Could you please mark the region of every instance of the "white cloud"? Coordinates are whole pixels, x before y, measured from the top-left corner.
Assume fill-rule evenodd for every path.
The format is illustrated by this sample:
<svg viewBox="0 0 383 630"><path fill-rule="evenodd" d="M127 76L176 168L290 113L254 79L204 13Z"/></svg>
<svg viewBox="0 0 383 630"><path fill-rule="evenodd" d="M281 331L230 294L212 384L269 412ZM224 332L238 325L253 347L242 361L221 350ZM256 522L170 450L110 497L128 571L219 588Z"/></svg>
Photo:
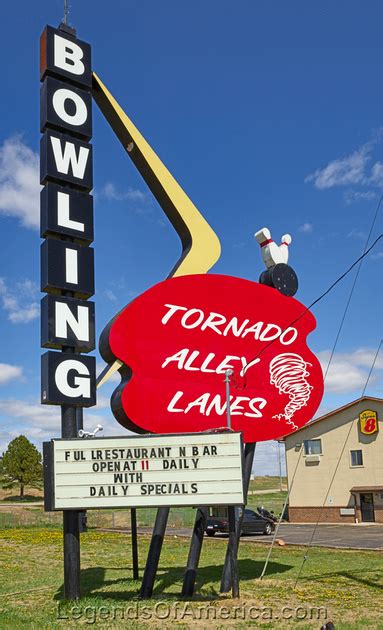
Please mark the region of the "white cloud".
<svg viewBox="0 0 383 630"><path fill-rule="evenodd" d="M327 189L337 186L342 186L356 184L360 184L364 182L366 177L365 172L367 165L371 158L370 154L372 149L372 143L367 143L349 155L345 157L331 161L323 169L318 169L305 178L305 182L313 182L314 186L320 190Z"/></svg>
<svg viewBox="0 0 383 630"><path fill-rule="evenodd" d="M353 238L360 239L364 241L366 241L367 237L366 233L363 232L363 231L356 228L354 228L345 236L348 238Z"/></svg>
<svg viewBox="0 0 383 630"><path fill-rule="evenodd" d="M130 188L126 191L122 191L118 190L116 186L111 182L107 182L102 190L102 195L106 198L110 200L120 201L125 200L144 202L148 201L148 193L143 192L137 189Z"/></svg>
<svg viewBox="0 0 383 630"><path fill-rule="evenodd" d="M0 385L5 384L15 379L20 379L22 375L23 369L19 366L12 365L10 364L0 363Z"/></svg>
<svg viewBox="0 0 383 630"><path fill-rule="evenodd" d="M322 190L330 189L336 187L347 187L355 186L369 188L368 190L357 190L350 188L344 192L344 197L345 203L349 204L362 201L370 201L378 196L376 189L382 190L383 186L383 163L375 159L374 153L375 147L380 141L382 137L382 130L378 130L373 140L364 144L347 156L330 161L327 165L316 170L305 178L306 183L311 182L317 189Z"/></svg>
<svg viewBox="0 0 383 630"><path fill-rule="evenodd" d="M107 396L103 396L98 393L97 396L97 405L93 408L91 409L97 409L95 410L102 409L109 409L110 407L110 398Z"/></svg>
<svg viewBox="0 0 383 630"><path fill-rule="evenodd" d="M2 429L0 433L0 453L6 449L9 442L20 434L24 434L40 448L42 441L61 436L61 412L59 406L41 405L37 400L3 399L0 403L0 417ZM112 418L109 410L104 416L103 409L109 409L110 403L108 398L99 396L97 406L84 410L84 429L91 431L100 423L105 430L100 435L123 435L128 432Z"/></svg>
<svg viewBox="0 0 383 630"><path fill-rule="evenodd" d="M278 442L274 441L266 441L257 443L255 453L252 473L258 476L270 475L279 476L278 449ZM284 445L280 445L280 455L282 470L282 474L286 475L285 466L285 460Z"/></svg>
<svg viewBox="0 0 383 630"><path fill-rule="evenodd" d="M325 390L329 393L336 393L341 394L353 392L360 394L367 381L368 374L373 362L376 350L365 348L361 348L353 352L347 353L335 353L330 365L325 382ZM322 366L324 374L327 368L331 352L327 350L318 353L318 358ZM383 370L383 355L381 354L378 358L375 364L375 370ZM368 384L373 384L377 379L377 375L373 373Z"/></svg>
<svg viewBox="0 0 383 630"><path fill-rule="evenodd" d="M383 187L383 165L381 162L377 162L373 165L370 180L371 184L373 184L380 188Z"/></svg>
<svg viewBox="0 0 383 630"><path fill-rule="evenodd" d="M10 289L4 278L0 278L0 299L2 308L7 314L8 320L15 324L22 323L28 323L37 318L40 314L40 309L38 300L39 292L38 284L28 279L21 282L16 282Z"/></svg>
<svg viewBox="0 0 383 630"><path fill-rule="evenodd" d="M150 221L154 219L150 216L153 211L152 196L149 191L144 192L138 189L130 188L126 190L120 190L111 182L107 182L101 191L101 196L109 200L120 202L124 201L128 202L128 206L129 210L138 215L147 215Z"/></svg>
<svg viewBox="0 0 383 630"><path fill-rule="evenodd" d="M115 371L112 376L109 377L105 384L106 386L106 383L118 383L118 385L121 381L121 376L119 372L120 371ZM105 363L97 363L96 368L96 373L98 377L105 369L110 367L110 365Z"/></svg>
<svg viewBox="0 0 383 630"><path fill-rule="evenodd" d="M106 289L104 292L105 297L109 300L113 302L117 301L117 297L113 291L109 289Z"/></svg>
<svg viewBox="0 0 383 630"><path fill-rule="evenodd" d="M21 136L14 136L5 140L0 149L0 213L18 218L24 227L38 229L40 220L39 201L39 193L41 188L39 182L39 158L38 153L31 150L22 140Z"/></svg>
<svg viewBox="0 0 383 630"><path fill-rule="evenodd" d="M308 222L306 222L299 227L299 231L303 233L311 233L313 230L313 224Z"/></svg>
<svg viewBox="0 0 383 630"><path fill-rule="evenodd" d="M347 205L360 201L369 201L377 197L377 193L371 190L367 191L356 191L351 189L344 192L344 200Z"/></svg>
<svg viewBox="0 0 383 630"><path fill-rule="evenodd" d="M354 360L356 364L370 369L374 361L376 350L367 348L360 348L351 354L352 359ZM383 352L381 351L377 358L375 362L375 369L383 369Z"/></svg>
<svg viewBox="0 0 383 630"><path fill-rule="evenodd" d="M21 425L24 429L27 428L28 432L33 428L45 436L52 435L58 436L61 430L60 411L59 407L53 406L42 405L35 401L11 399L0 400L0 416L2 416L11 422L13 429L17 435L21 432L16 425Z"/></svg>

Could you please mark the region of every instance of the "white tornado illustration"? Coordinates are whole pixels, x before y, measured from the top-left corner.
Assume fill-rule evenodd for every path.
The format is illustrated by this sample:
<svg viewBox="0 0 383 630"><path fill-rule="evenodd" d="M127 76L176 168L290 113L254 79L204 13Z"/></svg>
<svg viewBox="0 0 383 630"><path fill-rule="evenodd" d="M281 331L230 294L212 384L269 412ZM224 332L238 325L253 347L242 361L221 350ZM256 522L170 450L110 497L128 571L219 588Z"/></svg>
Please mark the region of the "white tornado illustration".
<svg viewBox="0 0 383 630"><path fill-rule="evenodd" d="M313 388L306 380L310 373L306 367L312 364L305 361L300 355L293 353L285 353L277 356L271 361L269 369L270 373L270 383L277 387L280 393L288 394L290 399L285 408L283 413L272 417L285 420L295 429L299 428L292 420L295 413L307 404Z"/></svg>

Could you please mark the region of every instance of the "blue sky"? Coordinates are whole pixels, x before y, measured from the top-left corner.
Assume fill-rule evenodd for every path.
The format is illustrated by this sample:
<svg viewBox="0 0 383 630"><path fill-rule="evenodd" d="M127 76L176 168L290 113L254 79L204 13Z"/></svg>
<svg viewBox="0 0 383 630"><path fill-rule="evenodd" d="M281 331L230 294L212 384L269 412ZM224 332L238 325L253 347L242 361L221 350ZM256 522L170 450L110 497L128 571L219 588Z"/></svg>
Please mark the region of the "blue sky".
<svg viewBox="0 0 383 630"><path fill-rule="evenodd" d="M294 236L289 258L300 279L299 300L308 305L362 252L374 212L383 189L383 82L381 78L381 30L383 7L380 2L339 1L335 2L220 0L186 2L137 0L72 0L70 22L77 27L78 37L92 44L93 67L216 231L222 241L222 256L213 271L257 280L263 264L252 233L266 224L276 240L287 231ZM2 70L3 96L0 102L0 423L0 450L21 431L40 446L41 440L60 434L60 408L39 406L40 377L39 314L39 193L38 172L39 120L39 36L46 23L57 26L62 16L62 0L29 1L2 6ZM95 199L96 313L98 334L110 318L134 296L165 277L181 253L177 237L95 105L93 130ZM381 335L383 244L365 260L326 384L322 412L359 397ZM314 310L318 329L310 336L310 345L326 365L353 278L352 274ZM99 393L99 405L85 414L88 428L101 421L107 434L123 432L108 410L108 399L115 383L109 383ZM258 448L256 473L277 471L276 457L270 457L272 446L266 443ZM383 357L379 359L367 393L382 397ZM374 228L373 238L382 232L382 210Z"/></svg>

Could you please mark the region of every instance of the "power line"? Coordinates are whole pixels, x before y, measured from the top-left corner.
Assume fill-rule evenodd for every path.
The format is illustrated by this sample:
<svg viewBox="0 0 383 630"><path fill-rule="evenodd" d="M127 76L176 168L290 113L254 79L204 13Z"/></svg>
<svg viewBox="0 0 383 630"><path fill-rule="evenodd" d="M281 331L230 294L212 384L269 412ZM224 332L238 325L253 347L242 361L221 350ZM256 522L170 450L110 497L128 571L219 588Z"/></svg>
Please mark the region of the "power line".
<svg viewBox="0 0 383 630"><path fill-rule="evenodd" d="M303 443L302 443L293 474L291 482L288 487L288 490L285 501L283 505L282 511L274 532L273 538L270 545L263 569L259 579L263 579L266 573L268 564L270 559L284 513L286 509L296 476L303 451ZM353 421L348 432L347 436L336 467L323 503L321 507L321 510L311 538L308 547L310 547L314 538L320 520L321 514L329 493L342 456L354 423ZM359 409L366 390L380 350L383 340L381 340L376 353L361 395L358 404L358 409ZM308 554L305 554L300 569L298 576L294 585L294 589L302 572L304 564L308 558Z"/></svg>
<svg viewBox="0 0 383 630"><path fill-rule="evenodd" d="M351 424L346 436L344 443L335 468L329 484L328 489L319 512L318 518L313 530L310 540L306 548L307 550L304 555L303 558L298 575L295 582L294 587L295 588L300 577L305 563L309 557L308 553L310 549L323 512L323 510L327 500L338 469L346 447L347 443L355 422L355 418ZM377 360L383 341L381 338L370 369L358 403L357 412L359 412L360 407Z"/></svg>
<svg viewBox="0 0 383 630"><path fill-rule="evenodd" d="M349 273L354 266L359 262L359 266L357 270L341 320L330 355L326 368L324 376L325 383L329 371L345 320L352 297L364 258L375 245L382 236L378 237L369 250L367 252L367 247L374 227L383 198L383 194L377 205L367 238L362 256L356 261L353 264L328 290L308 307L301 316L330 291L340 280L343 277ZM288 490L279 520L275 529L273 538L265 562L260 578L261 579L265 576L268 564L284 513L286 509L293 486L298 467L303 451L303 447L301 446L292 478L291 482L288 486Z"/></svg>
<svg viewBox="0 0 383 630"><path fill-rule="evenodd" d="M291 492L299 465L301 454L303 450L303 446L301 444L301 448L294 471L291 482L288 486L288 490L284 504L277 524L275 528L274 533L268 552L263 568L262 572L259 578L261 581L266 573L267 568L273 549L278 533L279 529Z"/></svg>
<svg viewBox="0 0 383 630"><path fill-rule="evenodd" d="M383 237L383 232L375 240L369 248L364 250L363 254L356 259L345 272L338 277L326 290L307 307L303 311L300 315L293 320L281 331L277 337L270 341L244 366L243 370L253 361L258 358L265 350L279 339L279 338L286 330L297 322L309 311L327 295L331 292L331 290L349 274L355 266L362 262L365 257L369 254L376 245ZM242 387L245 388L247 384L247 376L244 374L243 379ZM351 301L352 294L356 283L356 279L348 300ZM359 275L360 267L357 272L357 276ZM377 210L379 210L380 202L379 203ZM239 388L238 382L236 385ZM344 325L342 321L341 326ZM373 224L375 222L375 216ZM348 303L346 308L348 309ZM381 199L383 199L383 195Z"/></svg>
<svg viewBox="0 0 383 630"><path fill-rule="evenodd" d="M325 380L336 349L341 332L343 328L344 323L352 298L353 294L359 275L363 262L364 258L362 258L359 263L357 270L351 289L346 305L341 321L335 340L333 347L326 370L324 377L324 381ZM375 224L381 204L383 199L383 194L379 200L373 218L364 248L364 253L366 252Z"/></svg>

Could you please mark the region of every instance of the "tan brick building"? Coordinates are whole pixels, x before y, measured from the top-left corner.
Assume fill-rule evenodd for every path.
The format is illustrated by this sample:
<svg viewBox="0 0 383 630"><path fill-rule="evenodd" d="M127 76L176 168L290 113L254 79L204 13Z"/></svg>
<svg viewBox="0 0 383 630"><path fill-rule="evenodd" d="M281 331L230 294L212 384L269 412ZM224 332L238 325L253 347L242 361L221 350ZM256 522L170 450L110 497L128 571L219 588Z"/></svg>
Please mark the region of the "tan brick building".
<svg viewBox="0 0 383 630"><path fill-rule="evenodd" d="M366 396L320 417L294 433L284 438L288 481L291 490L289 500L289 518L291 522L316 522L320 514L320 522L347 523L374 522L383 523L383 399Z"/></svg>

